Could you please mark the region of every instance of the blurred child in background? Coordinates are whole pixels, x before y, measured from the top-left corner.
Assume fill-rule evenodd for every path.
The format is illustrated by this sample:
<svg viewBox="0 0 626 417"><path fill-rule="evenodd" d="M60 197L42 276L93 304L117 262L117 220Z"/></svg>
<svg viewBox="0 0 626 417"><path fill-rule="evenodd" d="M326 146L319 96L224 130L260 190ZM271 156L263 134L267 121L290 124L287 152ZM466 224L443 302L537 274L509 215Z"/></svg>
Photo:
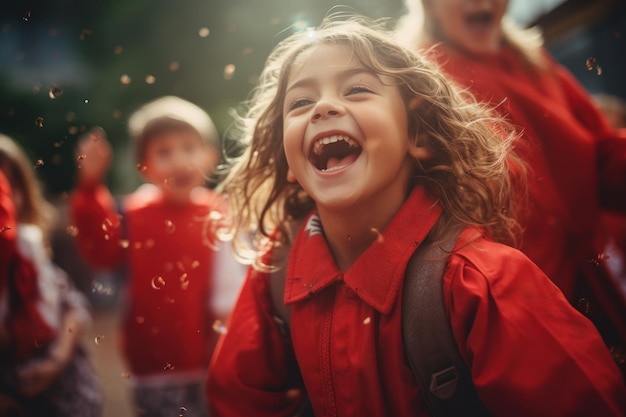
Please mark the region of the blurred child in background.
<svg viewBox="0 0 626 417"><path fill-rule="evenodd" d="M113 155L103 130L94 128L78 145L79 163L77 188L72 192L70 205L74 224L78 228L77 240L81 253L96 268L116 268L123 266L127 277L122 334L122 351L129 373L137 416L168 417L180 414L183 409L185 417L200 417L208 415L203 390L208 365L217 335L214 326L219 331L235 297L243 272L226 249L219 250L216 235L224 220L224 203L221 197L203 185L218 163L220 156L219 137L209 115L196 105L177 97L167 96L148 103L134 113L129 120L130 133L135 147L138 171L146 182L135 191L116 200L103 183Z"/></svg>
<svg viewBox="0 0 626 417"><path fill-rule="evenodd" d="M0 350L2 354L0 377L0 415L11 415L63 417L98 417L101 413L101 398L99 382L90 362L83 337L91 324L88 302L83 294L76 290L66 274L51 261L48 233L52 225L54 209L44 198L29 160L17 143L7 136L0 135L0 238L2 245L0 252Z"/></svg>

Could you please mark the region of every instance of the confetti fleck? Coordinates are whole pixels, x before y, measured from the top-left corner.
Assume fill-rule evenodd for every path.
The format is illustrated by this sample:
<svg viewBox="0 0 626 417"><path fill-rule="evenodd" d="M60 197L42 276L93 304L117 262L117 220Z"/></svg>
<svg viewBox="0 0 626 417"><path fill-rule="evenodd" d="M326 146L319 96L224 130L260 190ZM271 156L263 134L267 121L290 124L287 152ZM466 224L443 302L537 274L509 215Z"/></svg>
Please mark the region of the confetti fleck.
<svg viewBox="0 0 626 417"><path fill-rule="evenodd" d="M43 127L43 117L39 116L40 117L37 117L35 121L35 125L41 128Z"/></svg>
<svg viewBox="0 0 626 417"><path fill-rule="evenodd" d="M105 336L103 335L97 335L96 337L95 335L94 341L96 345L100 345L103 341L105 338Z"/></svg>
<svg viewBox="0 0 626 417"><path fill-rule="evenodd" d="M175 225L174 224L171 220L166 220L165 223L166 231L169 233L173 233L176 229Z"/></svg>
<svg viewBox="0 0 626 417"><path fill-rule="evenodd" d="M155 278L154 276L151 282L151 285L153 289L158 289L156 290L162 289L165 285L166 284L164 278L160 276L156 276Z"/></svg>
<svg viewBox="0 0 626 417"><path fill-rule="evenodd" d="M53 84L50 88L48 94L49 98L54 100L55 99L59 98L63 93L63 90L60 88L55 84Z"/></svg>
<svg viewBox="0 0 626 417"><path fill-rule="evenodd" d="M166 371L174 370L176 368L170 363L166 363L163 369Z"/></svg>
<svg viewBox="0 0 626 417"><path fill-rule="evenodd" d="M382 243L384 242L384 238L382 234L377 228L373 227L372 226L371 230L375 235L376 233L376 239L377 243Z"/></svg>
<svg viewBox="0 0 626 417"><path fill-rule="evenodd" d="M75 225L71 225L66 228L66 230L67 234L72 237L76 237L78 235L79 231L78 227L74 226Z"/></svg>
<svg viewBox="0 0 626 417"><path fill-rule="evenodd" d="M31 16L31 12L30 11L26 11L26 12L22 19L24 20L22 21L29 22Z"/></svg>
<svg viewBox="0 0 626 417"><path fill-rule="evenodd" d="M366 325L370 324L371 323L371 319L370 317L366 317L363 321L363 324Z"/></svg>
<svg viewBox="0 0 626 417"><path fill-rule="evenodd" d="M205 38L209 36L210 32L210 31L208 28L204 27L202 28L200 28L198 33L200 37Z"/></svg>
<svg viewBox="0 0 626 417"><path fill-rule="evenodd" d="M170 62L169 67L170 71L175 72L179 70L180 66L179 62L175 61L171 61L173 62Z"/></svg>
<svg viewBox="0 0 626 417"><path fill-rule="evenodd" d="M229 64L225 66L223 74L224 79L229 80L233 78L236 68L234 64Z"/></svg>
<svg viewBox="0 0 626 417"><path fill-rule="evenodd" d="M120 247L124 248L128 248L130 245L130 244L129 240L123 239L124 240L120 240L119 243Z"/></svg>
<svg viewBox="0 0 626 417"><path fill-rule="evenodd" d="M145 82L150 85L154 84L156 81L156 79L154 75L148 74L145 78Z"/></svg>
<svg viewBox="0 0 626 417"><path fill-rule="evenodd" d="M131 78L130 76L126 74L122 74L120 78L120 82L124 85L129 85L131 82Z"/></svg>
<svg viewBox="0 0 626 417"><path fill-rule="evenodd" d="M44 166L44 161L41 159L37 159L35 163L34 168L37 169L43 166Z"/></svg>
<svg viewBox="0 0 626 417"><path fill-rule="evenodd" d="M227 333L227 328L221 320L215 320L214 324L213 322L212 328L215 332L219 334L223 334Z"/></svg>

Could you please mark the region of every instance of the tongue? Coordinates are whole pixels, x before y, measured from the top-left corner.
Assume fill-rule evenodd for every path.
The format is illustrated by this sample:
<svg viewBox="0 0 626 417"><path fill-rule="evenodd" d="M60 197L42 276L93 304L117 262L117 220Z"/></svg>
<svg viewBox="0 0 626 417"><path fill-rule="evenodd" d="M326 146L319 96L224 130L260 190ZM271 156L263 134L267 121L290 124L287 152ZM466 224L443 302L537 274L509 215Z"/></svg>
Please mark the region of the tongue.
<svg viewBox="0 0 626 417"><path fill-rule="evenodd" d="M356 154L350 154L346 156L340 159L341 158L336 158L334 157L329 159L327 163L327 170L336 169L336 168L346 166L352 163L353 163L356 158Z"/></svg>

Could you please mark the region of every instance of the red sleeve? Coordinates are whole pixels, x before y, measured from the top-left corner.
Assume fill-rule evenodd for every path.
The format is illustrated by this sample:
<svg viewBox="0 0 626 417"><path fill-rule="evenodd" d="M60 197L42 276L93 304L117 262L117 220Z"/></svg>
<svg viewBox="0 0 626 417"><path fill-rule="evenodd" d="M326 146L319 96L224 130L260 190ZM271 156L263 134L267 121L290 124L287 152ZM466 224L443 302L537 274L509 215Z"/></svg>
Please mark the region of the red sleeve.
<svg viewBox="0 0 626 417"><path fill-rule="evenodd" d="M211 362L207 386L207 393L212 417L269 417L294 416L300 404L301 381L291 346L285 341L271 313L272 309L269 293L269 275L250 268L237 302L227 324L227 332L221 337Z"/></svg>
<svg viewBox="0 0 626 417"><path fill-rule="evenodd" d="M121 243L123 236L122 226L115 202L107 188L101 185L85 186L79 188L72 193L70 201L70 206L73 225L77 228L76 238L80 252L90 264L96 267L108 268L117 267L122 259L123 251Z"/></svg>
<svg viewBox="0 0 626 417"><path fill-rule="evenodd" d="M462 256L452 256L450 267L444 278L446 304L449 312L454 334L462 354L470 365L471 373L478 393L491 415L512 417L593 416L623 416L626 409L626 388L619 370L592 324L569 304L561 293L537 267L518 251L497 244L478 255L482 259L489 258L481 264L472 263Z"/></svg>
<svg viewBox="0 0 626 417"><path fill-rule="evenodd" d="M0 170L0 265L8 265L9 260L11 260L16 249L16 214L10 185L4 174Z"/></svg>
<svg viewBox="0 0 626 417"><path fill-rule="evenodd" d="M600 196L603 207L626 213L626 163L626 129L615 130L611 128L607 120L591 99L588 92L579 83L570 72L559 64L555 64L555 70L565 93L575 115L594 135L597 139L597 159Z"/></svg>

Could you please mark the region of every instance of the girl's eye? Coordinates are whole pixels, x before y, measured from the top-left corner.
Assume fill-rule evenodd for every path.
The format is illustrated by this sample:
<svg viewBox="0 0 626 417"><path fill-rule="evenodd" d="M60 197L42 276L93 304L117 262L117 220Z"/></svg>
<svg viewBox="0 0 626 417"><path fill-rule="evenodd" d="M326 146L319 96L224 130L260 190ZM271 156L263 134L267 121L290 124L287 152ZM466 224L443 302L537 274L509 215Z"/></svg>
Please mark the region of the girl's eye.
<svg viewBox="0 0 626 417"><path fill-rule="evenodd" d="M366 93L370 93L373 91L370 89L362 85L354 85L349 88L347 93L348 95L353 94Z"/></svg>
<svg viewBox="0 0 626 417"><path fill-rule="evenodd" d="M293 110L298 108L303 107L312 103L312 101L308 99L300 99L293 101L289 107L289 110Z"/></svg>

